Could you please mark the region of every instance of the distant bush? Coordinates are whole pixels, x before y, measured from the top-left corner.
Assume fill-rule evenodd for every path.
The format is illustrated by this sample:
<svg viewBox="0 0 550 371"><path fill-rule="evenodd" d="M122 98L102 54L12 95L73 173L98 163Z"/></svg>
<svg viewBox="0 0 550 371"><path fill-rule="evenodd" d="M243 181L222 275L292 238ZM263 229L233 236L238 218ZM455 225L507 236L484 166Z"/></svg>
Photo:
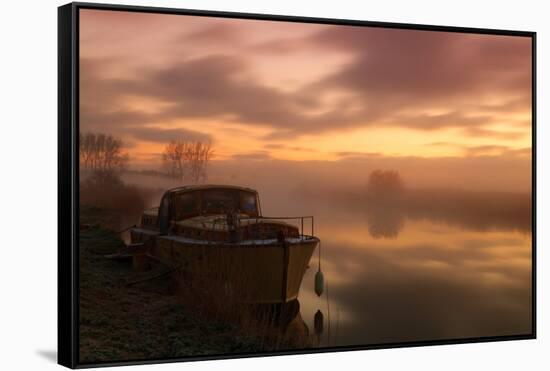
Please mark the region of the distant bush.
<svg viewBox="0 0 550 371"><path fill-rule="evenodd" d="M379 194L394 194L401 193L404 189L404 184L402 179L398 172L393 170L375 170L370 174L367 187L368 193Z"/></svg>
<svg viewBox="0 0 550 371"><path fill-rule="evenodd" d="M124 216L132 216L139 215L146 206L146 190L141 190L135 186L125 184L116 173L100 171L101 172L92 172L89 177L80 184L80 201L81 205L93 206L110 210L117 211Z"/></svg>

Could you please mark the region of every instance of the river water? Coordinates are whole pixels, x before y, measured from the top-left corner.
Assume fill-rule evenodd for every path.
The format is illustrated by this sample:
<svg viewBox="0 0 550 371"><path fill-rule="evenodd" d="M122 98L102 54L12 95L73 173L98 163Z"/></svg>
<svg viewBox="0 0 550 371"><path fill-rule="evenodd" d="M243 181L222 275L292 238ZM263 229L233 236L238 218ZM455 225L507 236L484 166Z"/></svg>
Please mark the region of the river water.
<svg viewBox="0 0 550 371"><path fill-rule="evenodd" d="M476 191L413 189L385 204L374 199L369 203L361 191L340 190L315 191L319 184L297 190L295 185L282 186L280 182L263 177L255 177L244 184L259 190L264 216L283 216L312 215L316 218L314 234L321 239L321 269L325 278L325 290L320 298L314 293L314 279L319 263L319 253L315 251L303 280L299 296L301 317L314 334L314 315L319 309L325 318L323 332L318 341L318 346L369 345L400 342L530 334L532 329L532 282L531 195L527 193L484 192ZM309 233L309 226L306 220L304 233ZM150 205L158 205L158 199L152 199ZM152 184L146 178L138 183Z"/></svg>
<svg viewBox="0 0 550 371"><path fill-rule="evenodd" d="M465 224L442 221L437 218L412 218L398 214L372 216L333 209L315 211L315 233L322 240L320 264L325 278L325 290L320 298L314 293L314 276L318 269L319 257L317 250L304 277L299 298L302 317L312 330L315 311L320 310L324 316L324 329L319 341L319 346L365 345L397 342L527 334L531 332L531 233L530 228L509 223Z"/></svg>

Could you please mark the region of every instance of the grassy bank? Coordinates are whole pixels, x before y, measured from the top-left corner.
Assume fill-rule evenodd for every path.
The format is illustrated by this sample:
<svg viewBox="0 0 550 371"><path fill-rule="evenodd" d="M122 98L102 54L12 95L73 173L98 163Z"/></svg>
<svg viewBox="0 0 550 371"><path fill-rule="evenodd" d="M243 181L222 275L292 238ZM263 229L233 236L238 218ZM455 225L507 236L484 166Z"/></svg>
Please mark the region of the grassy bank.
<svg viewBox="0 0 550 371"><path fill-rule="evenodd" d="M177 290L170 274L158 279L131 284L162 273L166 269L160 266L144 273L133 272L131 262L106 259L105 255L113 253L124 247L124 243L113 229L120 224L116 213L93 207L81 207L81 225L86 226L80 230L80 361L84 363L208 355L255 352L269 350L307 346L303 339L308 337L300 316L284 335L273 336L273 332L259 331L258 327L234 323L206 316L197 311L197 303Z"/></svg>
<svg viewBox="0 0 550 371"><path fill-rule="evenodd" d="M123 243L115 232L96 223L81 231L80 248L80 362L94 362L192 356L244 352L252 352L261 350L257 339L249 336L242 336L234 326L197 317L173 292L170 277L128 286L127 283L143 278L144 274L133 273L130 263L105 259L104 254L112 253L122 247ZM99 210L83 208L82 223L97 221ZM105 220L113 219L105 214Z"/></svg>

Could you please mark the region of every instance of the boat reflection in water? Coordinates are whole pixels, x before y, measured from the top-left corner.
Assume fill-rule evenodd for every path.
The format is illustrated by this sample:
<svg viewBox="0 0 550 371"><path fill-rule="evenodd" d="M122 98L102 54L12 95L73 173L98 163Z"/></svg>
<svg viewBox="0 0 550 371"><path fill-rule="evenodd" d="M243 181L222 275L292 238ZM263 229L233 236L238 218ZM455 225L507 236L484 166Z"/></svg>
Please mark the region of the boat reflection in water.
<svg viewBox="0 0 550 371"><path fill-rule="evenodd" d="M246 318L257 325L262 322L267 332L270 328L284 331L283 338L288 331L307 336L308 330L300 315L297 298L303 277L319 239L313 235L313 217L267 217L262 215L258 193L254 189L232 186L203 185L176 188L165 192L159 207L146 210L142 216L141 225L130 230L131 243L127 251L132 255L134 268L142 271L150 268L152 264L160 264L174 275L180 292L187 302L192 302L203 312L211 312L218 317L223 313L223 317L241 322ZM310 234L304 234L304 223L310 227Z"/></svg>

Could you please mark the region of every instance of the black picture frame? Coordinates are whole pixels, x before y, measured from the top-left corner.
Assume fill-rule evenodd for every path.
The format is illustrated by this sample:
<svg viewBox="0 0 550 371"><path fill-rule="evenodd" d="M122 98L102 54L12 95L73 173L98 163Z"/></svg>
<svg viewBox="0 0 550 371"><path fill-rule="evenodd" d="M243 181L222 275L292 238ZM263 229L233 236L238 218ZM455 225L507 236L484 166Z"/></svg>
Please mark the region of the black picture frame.
<svg viewBox="0 0 550 371"><path fill-rule="evenodd" d="M222 359L360 350L501 341L536 339L536 255L536 73L536 32L397 23L291 16L182 9L75 2L58 7L58 320L58 363L69 368L79 368ZM79 362L78 356L79 322L79 274L78 270L79 208L79 189L78 185L79 173L78 159L79 109L79 11L82 9L170 14L307 23L377 27L497 35L517 36L530 38L532 42L532 213L532 333L520 335L453 339L339 347L334 347L272 352L215 355L165 359L131 360L116 362L85 364Z"/></svg>

